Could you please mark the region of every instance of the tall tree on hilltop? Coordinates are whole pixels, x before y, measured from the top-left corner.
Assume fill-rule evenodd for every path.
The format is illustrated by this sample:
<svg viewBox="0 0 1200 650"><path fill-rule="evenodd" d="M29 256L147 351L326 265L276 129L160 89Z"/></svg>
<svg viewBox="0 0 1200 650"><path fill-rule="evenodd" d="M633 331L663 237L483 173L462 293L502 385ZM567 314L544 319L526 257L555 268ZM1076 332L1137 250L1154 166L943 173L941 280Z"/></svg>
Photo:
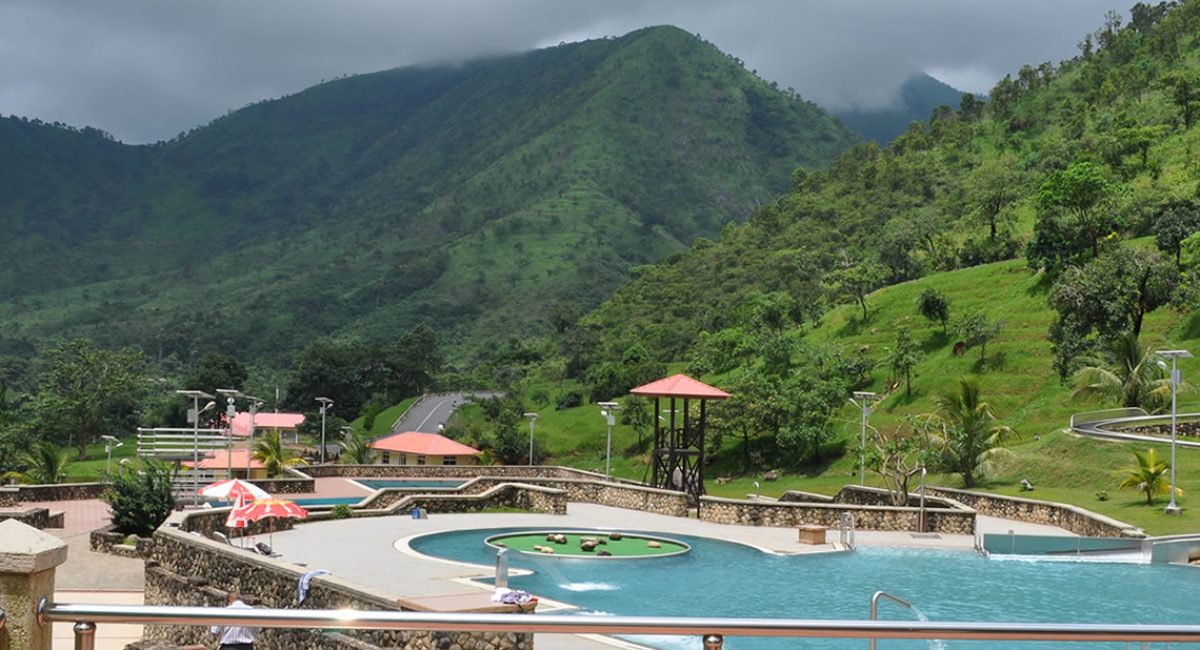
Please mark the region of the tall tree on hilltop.
<svg viewBox="0 0 1200 650"><path fill-rule="evenodd" d="M999 157L987 159L965 179L965 188L968 202L978 214L981 221L989 227L989 239L995 240L1000 229L1006 226L1007 218L1009 213L1008 208L1020 195L1023 176L1020 171L1016 157L1008 152Z"/></svg>
<svg viewBox="0 0 1200 650"><path fill-rule="evenodd" d="M1110 182L1103 169L1095 163L1080 162L1049 176L1042 184L1037 195L1039 215L1027 255L1031 264L1050 270L1058 270L1066 259L1064 255L1080 248L1091 251L1093 259L1099 255L1100 240L1115 229L1118 224L1110 209L1118 187ZM1060 221L1064 216L1068 219L1065 223ZM1056 241L1065 237L1067 242Z"/></svg>

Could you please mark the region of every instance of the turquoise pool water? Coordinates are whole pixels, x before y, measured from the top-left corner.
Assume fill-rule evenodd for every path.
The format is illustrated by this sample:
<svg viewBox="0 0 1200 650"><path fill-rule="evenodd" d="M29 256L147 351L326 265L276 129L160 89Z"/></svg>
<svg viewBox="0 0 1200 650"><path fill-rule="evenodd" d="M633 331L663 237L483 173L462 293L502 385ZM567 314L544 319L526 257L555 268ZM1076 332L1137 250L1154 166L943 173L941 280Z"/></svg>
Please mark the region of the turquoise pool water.
<svg viewBox="0 0 1200 650"><path fill-rule="evenodd" d="M749 547L708 539L675 535L693 546L690 554L651 560L593 562L562 558L512 557L511 565L535 571L531 576L510 578L510 587L580 606L582 613L840 619L868 619L871 594L881 589L914 603L914 611L883 602L879 605L881 620L986 621L1195 624L1200 618L1194 599L1200 584L1200 572L1193 568L1155 565L1031 561L1023 559L986 559L974 553L908 549L862 549L853 553L783 556L765 554ZM487 535L522 529L485 529L434 534L412 541L413 548L428 555L492 566L495 554L483 545ZM1125 648L1125 644L1045 643L880 640L879 648L991 650ZM863 649L866 639L759 639L744 637L726 639L727 650L792 649ZM700 648L699 638L638 637L637 642L662 648ZM1171 644L1171 648L1199 648L1200 644Z"/></svg>
<svg viewBox="0 0 1200 650"><path fill-rule="evenodd" d="M359 497L336 497L310 498L290 499L296 504L304 507L313 506L320 506L344 504L352 505L358 503L364 499L367 495ZM226 507L232 505L232 502L226 501L212 501L213 507ZM279 495L279 498L287 499L286 495Z"/></svg>
<svg viewBox="0 0 1200 650"><path fill-rule="evenodd" d="M467 481L462 480L416 479L356 479L357 482L373 490L388 488L438 488L451 489L459 487Z"/></svg>

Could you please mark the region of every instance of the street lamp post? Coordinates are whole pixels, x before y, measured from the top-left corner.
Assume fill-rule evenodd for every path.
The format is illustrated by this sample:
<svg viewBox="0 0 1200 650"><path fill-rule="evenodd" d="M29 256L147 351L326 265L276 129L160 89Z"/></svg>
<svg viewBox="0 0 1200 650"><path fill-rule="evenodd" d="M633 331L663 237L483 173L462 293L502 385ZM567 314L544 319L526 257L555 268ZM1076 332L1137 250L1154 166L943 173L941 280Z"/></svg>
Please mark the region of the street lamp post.
<svg viewBox="0 0 1200 650"><path fill-rule="evenodd" d="M534 464L534 434L535 422L539 414L535 412L525 412L522 416L530 418L529 450L529 459L528 464L533 467Z"/></svg>
<svg viewBox="0 0 1200 650"><path fill-rule="evenodd" d="M615 412L620 409L620 405L615 402L599 402L598 405L602 408L601 415L606 418L607 428L606 456L605 475L607 480L611 480L611 460L612 438L612 429L615 424Z"/></svg>
<svg viewBox="0 0 1200 650"><path fill-rule="evenodd" d="M877 393L866 391L855 391L853 394L854 399L849 400L854 404L861 407L862 412L861 423L860 458L860 486L865 486L865 446L867 422L869 416L871 412L870 402L877 400Z"/></svg>
<svg viewBox="0 0 1200 650"><path fill-rule="evenodd" d="M193 425L193 465L192 469L194 488L192 492L193 506L199 507L199 447L198 440L199 418L202 411L215 406L215 402L210 401L202 410L199 406L199 399L213 400L213 396L199 390L175 390L177 394L193 399L193 407L188 414L188 419Z"/></svg>
<svg viewBox="0 0 1200 650"><path fill-rule="evenodd" d="M1179 514L1182 510L1176 503L1176 466L1177 420L1177 387L1181 379L1181 372L1177 367L1177 360L1181 358L1192 358L1193 356L1188 350L1162 350L1154 352L1158 356L1171 359L1171 377L1170 375L1172 401L1171 406L1171 475L1170 500L1164 511L1167 514Z"/></svg>
<svg viewBox="0 0 1200 650"><path fill-rule="evenodd" d="M262 401L258 398L241 392L235 389L217 389L217 393L228 396L229 404L228 414L230 445L229 453L230 457L230 478L233 478L232 473L232 424L236 414L234 403L234 398L246 398L249 402L249 408L250 420L247 445L246 480L251 479L253 446L253 441L255 430L254 422L258 407L262 406Z"/></svg>
<svg viewBox="0 0 1200 650"><path fill-rule="evenodd" d="M325 443L326 421L326 416L327 410L333 405L333 400L325 397L318 397L314 399L321 404L319 411L321 415L321 447L319 456L321 465L325 463Z"/></svg>
<svg viewBox="0 0 1200 650"><path fill-rule="evenodd" d="M105 450L107 455L105 475L107 479L110 475L110 471L112 452L113 449L123 446L123 444L116 437L109 435L103 435L99 436L106 442Z"/></svg>

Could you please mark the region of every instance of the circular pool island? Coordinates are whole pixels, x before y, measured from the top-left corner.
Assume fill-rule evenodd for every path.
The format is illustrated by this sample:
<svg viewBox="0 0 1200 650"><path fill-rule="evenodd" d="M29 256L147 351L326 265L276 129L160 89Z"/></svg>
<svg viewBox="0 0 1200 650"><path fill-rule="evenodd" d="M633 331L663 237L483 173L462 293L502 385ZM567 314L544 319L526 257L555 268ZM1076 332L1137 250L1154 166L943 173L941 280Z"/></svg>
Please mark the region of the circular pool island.
<svg viewBox="0 0 1200 650"><path fill-rule="evenodd" d="M531 555L577 559L639 559L669 557L687 553L691 548L689 544L666 537L599 530L543 530L504 533L487 537L485 541L488 546L495 548L505 548Z"/></svg>

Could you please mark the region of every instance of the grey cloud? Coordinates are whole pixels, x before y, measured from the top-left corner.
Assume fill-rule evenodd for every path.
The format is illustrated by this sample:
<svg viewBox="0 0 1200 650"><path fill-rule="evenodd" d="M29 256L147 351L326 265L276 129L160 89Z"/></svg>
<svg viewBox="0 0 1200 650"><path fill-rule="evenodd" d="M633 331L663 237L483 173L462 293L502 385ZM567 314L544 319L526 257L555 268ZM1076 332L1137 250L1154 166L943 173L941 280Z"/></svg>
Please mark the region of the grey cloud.
<svg viewBox="0 0 1200 650"><path fill-rule="evenodd" d="M673 24L698 33L764 76L827 106L885 104L905 77L918 70L939 71L944 77L975 85L964 90L986 91L997 78L1021 65L1074 56L1076 42L1100 24L1112 1L1084 0L973 2L958 0L880 0L720 2L716 0L615 0L603 3L556 0L358 0L350 3L309 0L113 0L101 3L60 0L7 0L0 4L0 112L102 128L131 143L166 138L247 103L295 92L326 78L417 63L449 61L625 32L651 24Z"/></svg>

